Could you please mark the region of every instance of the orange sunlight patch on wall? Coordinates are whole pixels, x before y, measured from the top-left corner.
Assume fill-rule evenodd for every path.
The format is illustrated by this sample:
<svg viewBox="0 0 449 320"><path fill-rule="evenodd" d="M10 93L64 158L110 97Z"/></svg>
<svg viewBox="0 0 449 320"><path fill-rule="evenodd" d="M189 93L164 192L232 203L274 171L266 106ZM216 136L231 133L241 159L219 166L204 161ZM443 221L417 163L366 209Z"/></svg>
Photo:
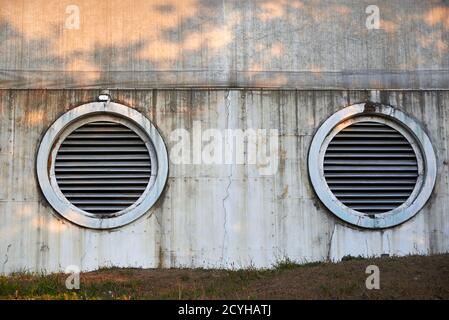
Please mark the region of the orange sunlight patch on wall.
<svg viewBox="0 0 449 320"><path fill-rule="evenodd" d="M28 124L33 125L40 123L41 123L44 118L44 114L43 110L35 110L37 111L32 111L27 113L26 116L26 120Z"/></svg>
<svg viewBox="0 0 449 320"><path fill-rule="evenodd" d="M277 58L281 57L284 51L284 47L282 43L274 43L271 48L270 53L271 51L271 56Z"/></svg>
<svg viewBox="0 0 449 320"><path fill-rule="evenodd" d="M264 2L260 4L261 12L258 13L258 18L263 22L264 22L278 18L282 18L285 15L289 8L300 9L304 7L304 4L300 1L278 0L274 0L272 1Z"/></svg>
<svg viewBox="0 0 449 320"><path fill-rule="evenodd" d="M75 2L66 0L22 0L14 1L0 0L0 18L4 19L27 40L48 40L52 43L49 53L61 58L74 54L79 57L90 53L98 48L127 47L139 42L150 43L146 56L160 61L162 56L171 59L177 57L179 44L164 39L163 33L171 28L176 28L181 20L194 16L197 11L197 0L164 0L162 8L160 2L156 1L136 0L129 1L117 0L97 1L79 0ZM80 13L80 20L79 29L69 29L65 28L66 19L70 16L66 12L67 5L75 5L79 7ZM154 53L156 45L160 54ZM19 6L17 1L22 1Z"/></svg>
<svg viewBox="0 0 449 320"><path fill-rule="evenodd" d="M380 28L388 33L395 33L398 28L398 24L392 21L381 19L380 24Z"/></svg>
<svg viewBox="0 0 449 320"><path fill-rule="evenodd" d="M449 30L449 7L435 7L437 8L433 8L427 12L424 17L424 21L429 25L433 26L440 23L444 25L445 28Z"/></svg>

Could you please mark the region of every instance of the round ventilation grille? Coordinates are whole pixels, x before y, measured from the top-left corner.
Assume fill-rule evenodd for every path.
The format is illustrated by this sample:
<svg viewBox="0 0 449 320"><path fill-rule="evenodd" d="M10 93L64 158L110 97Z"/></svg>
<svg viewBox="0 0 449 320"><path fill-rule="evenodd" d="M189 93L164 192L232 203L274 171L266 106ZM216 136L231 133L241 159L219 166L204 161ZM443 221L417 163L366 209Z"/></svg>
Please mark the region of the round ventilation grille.
<svg viewBox="0 0 449 320"><path fill-rule="evenodd" d="M436 158L430 139L415 120L403 112L393 107L376 103L362 103L347 107L337 112L327 119L318 129L312 140L308 157L308 165L310 180L317 196L321 201L334 215L347 222L360 227L377 229L391 227L404 222L412 217L422 209L432 193L436 178Z"/></svg>
<svg viewBox="0 0 449 320"><path fill-rule="evenodd" d="M412 145L399 131L385 124L371 121L364 121L351 124L336 134L330 142L324 156L324 175L329 188L339 201L350 208L365 214L372 215L390 211L404 204L411 195L417 183L418 175L418 160Z"/></svg>
<svg viewBox="0 0 449 320"><path fill-rule="evenodd" d="M145 143L139 135L130 128L120 123L109 121L97 121L82 125L67 136L60 146L55 159L55 177L62 194L74 205L80 209L93 214L112 214L122 211L134 204L143 194L150 180L151 174L151 162L150 153Z"/></svg>
<svg viewBox="0 0 449 320"><path fill-rule="evenodd" d="M47 201L59 215L80 226L97 229L110 229L120 227L132 222L150 211L163 192L168 176L168 156L164 141L155 126L141 113L132 108L108 100L84 104L70 110L57 119L47 131L43 137L39 147L36 163L36 171L41 190Z"/></svg>

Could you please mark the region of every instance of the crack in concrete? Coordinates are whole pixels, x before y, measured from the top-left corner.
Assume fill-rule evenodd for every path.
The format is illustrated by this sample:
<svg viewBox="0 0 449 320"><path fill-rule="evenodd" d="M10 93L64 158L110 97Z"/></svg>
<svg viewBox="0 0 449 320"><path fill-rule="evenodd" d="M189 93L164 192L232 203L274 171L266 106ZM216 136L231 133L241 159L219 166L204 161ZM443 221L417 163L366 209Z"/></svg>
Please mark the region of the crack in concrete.
<svg viewBox="0 0 449 320"><path fill-rule="evenodd" d="M229 190L232 183L232 167L231 169L231 173L228 177L229 181L228 184L226 188L226 194L222 201L223 208L224 212L224 220L223 225L224 231L223 240L222 251L222 255L221 259L223 263L224 257L225 245L227 237L227 212L225 203L227 199L228 199L230 195Z"/></svg>
<svg viewBox="0 0 449 320"><path fill-rule="evenodd" d="M226 187L226 192L225 196L222 201L223 210L224 214L224 219L223 226L224 230L222 246L221 261L222 267L223 265L225 249L225 245L228 234L227 233L227 213L225 201L226 202L230 195L229 190L232 183L232 178L233 172L232 163L230 172L231 171L228 177L229 182L228 183ZM226 126L228 129L229 125L230 105L230 91L227 91L225 98L226 121Z"/></svg>
<svg viewBox="0 0 449 320"><path fill-rule="evenodd" d="M3 268L2 273L4 273L4 270L5 266L9 260L9 251L12 245L13 244L9 244L7 247L6 253L5 256L5 261L4 259L2 270Z"/></svg>
<svg viewBox="0 0 449 320"><path fill-rule="evenodd" d="M159 217L157 213L154 214L156 223L158 226L159 237L158 252L158 268L162 268L163 266L164 258L163 241L163 237L162 222L159 220L163 218L161 217Z"/></svg>
<svg viewBox="0 0 449 320"><path fill-rule="evenodd" d="M337 225L335 224L330 238L329 241L328 245L328 249L327 260L330 261L331 261L331 253L333 237L334 237L336 231Z"/></svg>

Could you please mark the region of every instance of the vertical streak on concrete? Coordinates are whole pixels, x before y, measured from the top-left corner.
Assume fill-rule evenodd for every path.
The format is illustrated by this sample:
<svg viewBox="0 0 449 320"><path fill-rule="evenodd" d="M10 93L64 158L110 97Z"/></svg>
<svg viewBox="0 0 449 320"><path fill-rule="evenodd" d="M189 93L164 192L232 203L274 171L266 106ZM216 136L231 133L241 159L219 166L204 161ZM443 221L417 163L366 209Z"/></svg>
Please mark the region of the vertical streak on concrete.
<svg viewBox="0 0 449 320"><path fill-rule="evenodd" d="M225 190L225 196L222 201L223 207L223 215L224 213L223 222L223 238L222 247L221 262L223 266L225 261L226 246L228 234L227 230L228 226L228 215L226 207L226 202L230 195L229 190L231 186L232 182L233 165L231 164L229 168L230 169L230 173L228 177L228 183ZM226 119L225 128L229 130L230 124L230 112L231 112L230 108L231 100L230 95L232 91L228 90L225 96L225 105ZM230 144L233 146L233 143ZM225 146L226 149L226 143Z"/></svg>

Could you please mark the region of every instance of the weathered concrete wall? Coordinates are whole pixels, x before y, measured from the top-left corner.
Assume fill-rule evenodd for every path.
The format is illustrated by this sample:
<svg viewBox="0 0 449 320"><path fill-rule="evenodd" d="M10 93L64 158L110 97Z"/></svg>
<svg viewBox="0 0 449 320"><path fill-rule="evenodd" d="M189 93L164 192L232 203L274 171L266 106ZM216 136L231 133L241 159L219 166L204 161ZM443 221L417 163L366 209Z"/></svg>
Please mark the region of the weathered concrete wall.
<svg viewBox="0 0 449 320"><path fill-rule="evenodd" d="M221 87L337 88L359 89L449 88L449 3L444 0L425 1L421 0L221 0L104 0L100 1L80 0L0 0L0 88L155 88L196 86ZM370 5L378 5L380 12L380 30L369 30L366 26L367 14L365 10ZM74 11L68 5L77 5L80 19L79 29L74 27Z"/></svg>
<svg viewBox="0 0 449 320"><path fill-rule="evenodd" d="M134 107L146 115L159 129L170 150L174 143L168 138L171 131L180 128L192 129L193 121L201 121L202 128L255 128L278 129L280 133L280 148L279 169L274 176L261 176L253 165L178 165L171 163L167 187L156 206L142 218L124 227L110 231L95 231L82 228L60 218L41 195L36 179L35 158L40 139L53 121L70 108L95 100L99 92L95 90L0 90L0 273L22 270L58 271L72 264L81 266L83 270L90 270L103 266L168 267L269 267L278 260L288 258L301 262L340 258L345 255L379 255L384 253L399 255L414 253L425 254L449 251L449 91L398 91L378 92L356 91L168 90L121 90L112 92L113 100ZM368 99L387 103L401 108L418 119L433 142L438 158L438 178L433 195L423 210L402 225L382 231L371 231L354 228L340 221L327 211L314 194L307 174L307 152L312 137L319 124L340 108Z"/></svg>

